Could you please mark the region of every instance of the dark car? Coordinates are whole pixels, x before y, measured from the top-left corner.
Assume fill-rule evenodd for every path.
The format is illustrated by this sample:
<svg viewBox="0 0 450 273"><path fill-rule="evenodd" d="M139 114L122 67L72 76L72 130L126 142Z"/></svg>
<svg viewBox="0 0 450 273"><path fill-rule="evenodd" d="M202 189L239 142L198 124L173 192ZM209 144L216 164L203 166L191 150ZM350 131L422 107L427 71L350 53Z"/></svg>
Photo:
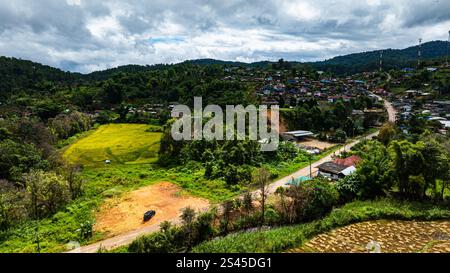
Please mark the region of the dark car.
<svg viewBox="0 0 450 273"><path fill-rule="evenodd" d="M147 212L144 215L144 222L147 222L151 220L156 214L156 212L152 210Z"/></svg>

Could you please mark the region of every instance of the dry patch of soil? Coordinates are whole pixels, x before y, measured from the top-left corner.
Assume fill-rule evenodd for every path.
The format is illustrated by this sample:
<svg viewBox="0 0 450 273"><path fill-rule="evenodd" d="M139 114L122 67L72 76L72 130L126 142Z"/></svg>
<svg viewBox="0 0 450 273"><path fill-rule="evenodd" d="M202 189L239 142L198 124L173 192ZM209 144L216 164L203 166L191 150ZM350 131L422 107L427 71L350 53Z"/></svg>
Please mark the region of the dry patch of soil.
<svg viewBox="0 0 450 273"><path fill-rule="evenodd" d="M102 205L96 216L96 223L93 229L98 232L104 233L108 236L114 236L146 227L159 224L165 221L177 220L181 214L181 210L187 207L190 207L197 211L203 211L209 208L209 203L207 200L190 196L183 192L181 188L169 182L162 182L157 184L145 187L135 191L125 194L122 196L109 199ZM156 210L156 216L150 221L144 224L143 219L144 213L150 210Z"/></svg>
<svg viewBox="0 0 450 273"><path fill-rule="evenodd" d="M368 245L372 241L379 245L382 253L415 253L419 252L434 253L450 253L450 221L419 222L413 221L375 221L354 224L317 236L300 248L288 251L296 253L303 252L328 253L360 253L369 252Z"/></svg>
<svg viewBox="0 0 450 273"><path fill-rule="evenodd" d="M328 149L333 147L337 145L336 144L328 142L321 141L316 139L308 138L304 139L306 140L300 141L299 140L298 144L309 147L314 147L319 149L322 150Z"/></svg>

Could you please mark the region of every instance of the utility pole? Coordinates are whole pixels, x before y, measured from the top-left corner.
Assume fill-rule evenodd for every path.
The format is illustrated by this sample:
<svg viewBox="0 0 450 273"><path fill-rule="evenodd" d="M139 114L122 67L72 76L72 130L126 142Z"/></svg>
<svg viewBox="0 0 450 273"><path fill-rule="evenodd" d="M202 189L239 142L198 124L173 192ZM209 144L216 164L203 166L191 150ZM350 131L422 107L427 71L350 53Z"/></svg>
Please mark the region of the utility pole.
<svg viewBox="0 0 450 273"><path fill-rule="evenodd" d="M312 174L312 157L311 153L308 157L309 161L310 171L310 179L313 179Z"/></svg>
<svg viewBox="0 0 450 273"><path fill-rule="evenodd" d="M381 50L380 55L380 61L379 68L380 74L382 72L383 64L383 50Z"/></svg>
<svg viewBox="0 0 450 273"><path fill-rule="evenodd" d="M450 29L448 32L448 41L446 49L447 49L446 60L446 67L449 67L449 55L450 39Z"/></svg>
<svg viewBox="0 0 450 273"><path fill-rule="evenodd" d="M418 69L420 69L421 62L422 50L422 38L419 38L419 42L418 57Z"/></svg>

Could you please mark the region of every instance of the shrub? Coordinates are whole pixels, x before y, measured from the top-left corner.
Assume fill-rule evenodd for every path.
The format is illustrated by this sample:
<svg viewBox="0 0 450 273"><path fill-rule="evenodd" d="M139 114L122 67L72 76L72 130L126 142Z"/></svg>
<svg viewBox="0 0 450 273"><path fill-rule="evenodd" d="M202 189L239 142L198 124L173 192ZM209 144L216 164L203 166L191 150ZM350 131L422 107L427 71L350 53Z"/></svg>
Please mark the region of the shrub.
<svg viewBox="0 0 450 273"><path fill-rule="evenodd" d="M132 242L128 248L128 251L134 253L171 253L175 252L176 248L173 243L174 239L173 232L172 230L168 232L158 232L145 236L139 238Z"/></svg>
<svg viewBox="0 0 450 273"><path fill-rule="evenodd" d="M160 231L137 239L130 244L128 248L128 252L137 253L172 253L189 251L192 246L200 243L213 237L216 233L212 225L216 215L216 211L212 211L201 214L197 217L195 217L195 211L188 208L184 210L182 215L183 225L179 227L172 226L170 222L163 222L160 226Z"/></svg>
<svg viewBox="0 0 450 273"><path fill-rule="evenodd" d="M345 143L347 140L347 136L346 132L341 129L337 129L331 137L330 140L337 143Z"/></svg>
<svg viewBox="0 0 450 273"><path fill-rule="evenodd" d="M26 196L24 191L20 190L13 186L7 181L0 181L0 231L5 231L22 220L26 218L27 213L26 206Z"/></svg>
<svg viewBox="0 0 450 273"><path fill-rule="evenodd" d="M339 180L336 184L336 189L339 193L341 203L345 203L354 200L358 195L359 192L361 188L361 184L359 178L357 174L353 174L353 175L345 177L344 179Z"/></svg>
<svg viewBox="0 0 450 273"><path fill-rule="evenodd" d="M278 192L280 199L276 207L281 215L284 217L284 221L292 223L320 218L330 211L338 202L339 195L336 189L327 181L319 179L304 182L298 186L290 186L287 190Z"/></svg>
<svg viewBox="0 0 450 273"><path fill-rule="evenodd" d="M31 144L23 144L15 142L11 140L6 140L0 143L0 179L2 178L7 179L13 181L19 181L21 177L21 174L29 171L32 169L44 169L48 167L48 162L42 159L41 153L37 150L35 146Z"/></svg>
<svg viewBox="0 0 450 273"><path fill-rule="evenodd" d="M29 173L24 175L24 180L26 184L27 190L31 197L31 208L34 214L34 217L37 218L55 213L70 200L70 193L67 181L61 176L51 172L47 173L42 171L32 171Z"/></svg>
<svg viewBox="0 0 450 273"><path fill-rule="evenodd" d="M334 186L331 185L328 181L320 180L306 181L303 185L306 189L312 189L313 193L305 209L303 217L306 220L316 219L322 217L331 211L334 205L336 205L338 201L338 193Z"/></svg>

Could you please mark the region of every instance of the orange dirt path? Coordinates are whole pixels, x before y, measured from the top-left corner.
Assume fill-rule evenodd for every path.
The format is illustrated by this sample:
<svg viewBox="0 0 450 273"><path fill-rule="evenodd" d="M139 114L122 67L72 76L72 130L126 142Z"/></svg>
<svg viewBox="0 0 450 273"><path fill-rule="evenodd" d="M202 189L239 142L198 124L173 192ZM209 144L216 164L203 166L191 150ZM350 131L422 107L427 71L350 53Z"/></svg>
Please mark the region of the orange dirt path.
<svg viewBox="0 0 450 273"><path fill-rule="evenodd" d="M209 203L207 200L190 196L184 193L180 187L168 182L162 182L125 194L120 197L115 197L108 200L102 205L96 216L96 223L94 227L95 231L104 233L109 237L121 234L143 228L159 224L165 221L169 221L179 217L183 208L190 207L197 211L202 211L209 208ZM156 216L151 220L145 223L143 221L143 214L150 210L156 210Z"/></svg>

